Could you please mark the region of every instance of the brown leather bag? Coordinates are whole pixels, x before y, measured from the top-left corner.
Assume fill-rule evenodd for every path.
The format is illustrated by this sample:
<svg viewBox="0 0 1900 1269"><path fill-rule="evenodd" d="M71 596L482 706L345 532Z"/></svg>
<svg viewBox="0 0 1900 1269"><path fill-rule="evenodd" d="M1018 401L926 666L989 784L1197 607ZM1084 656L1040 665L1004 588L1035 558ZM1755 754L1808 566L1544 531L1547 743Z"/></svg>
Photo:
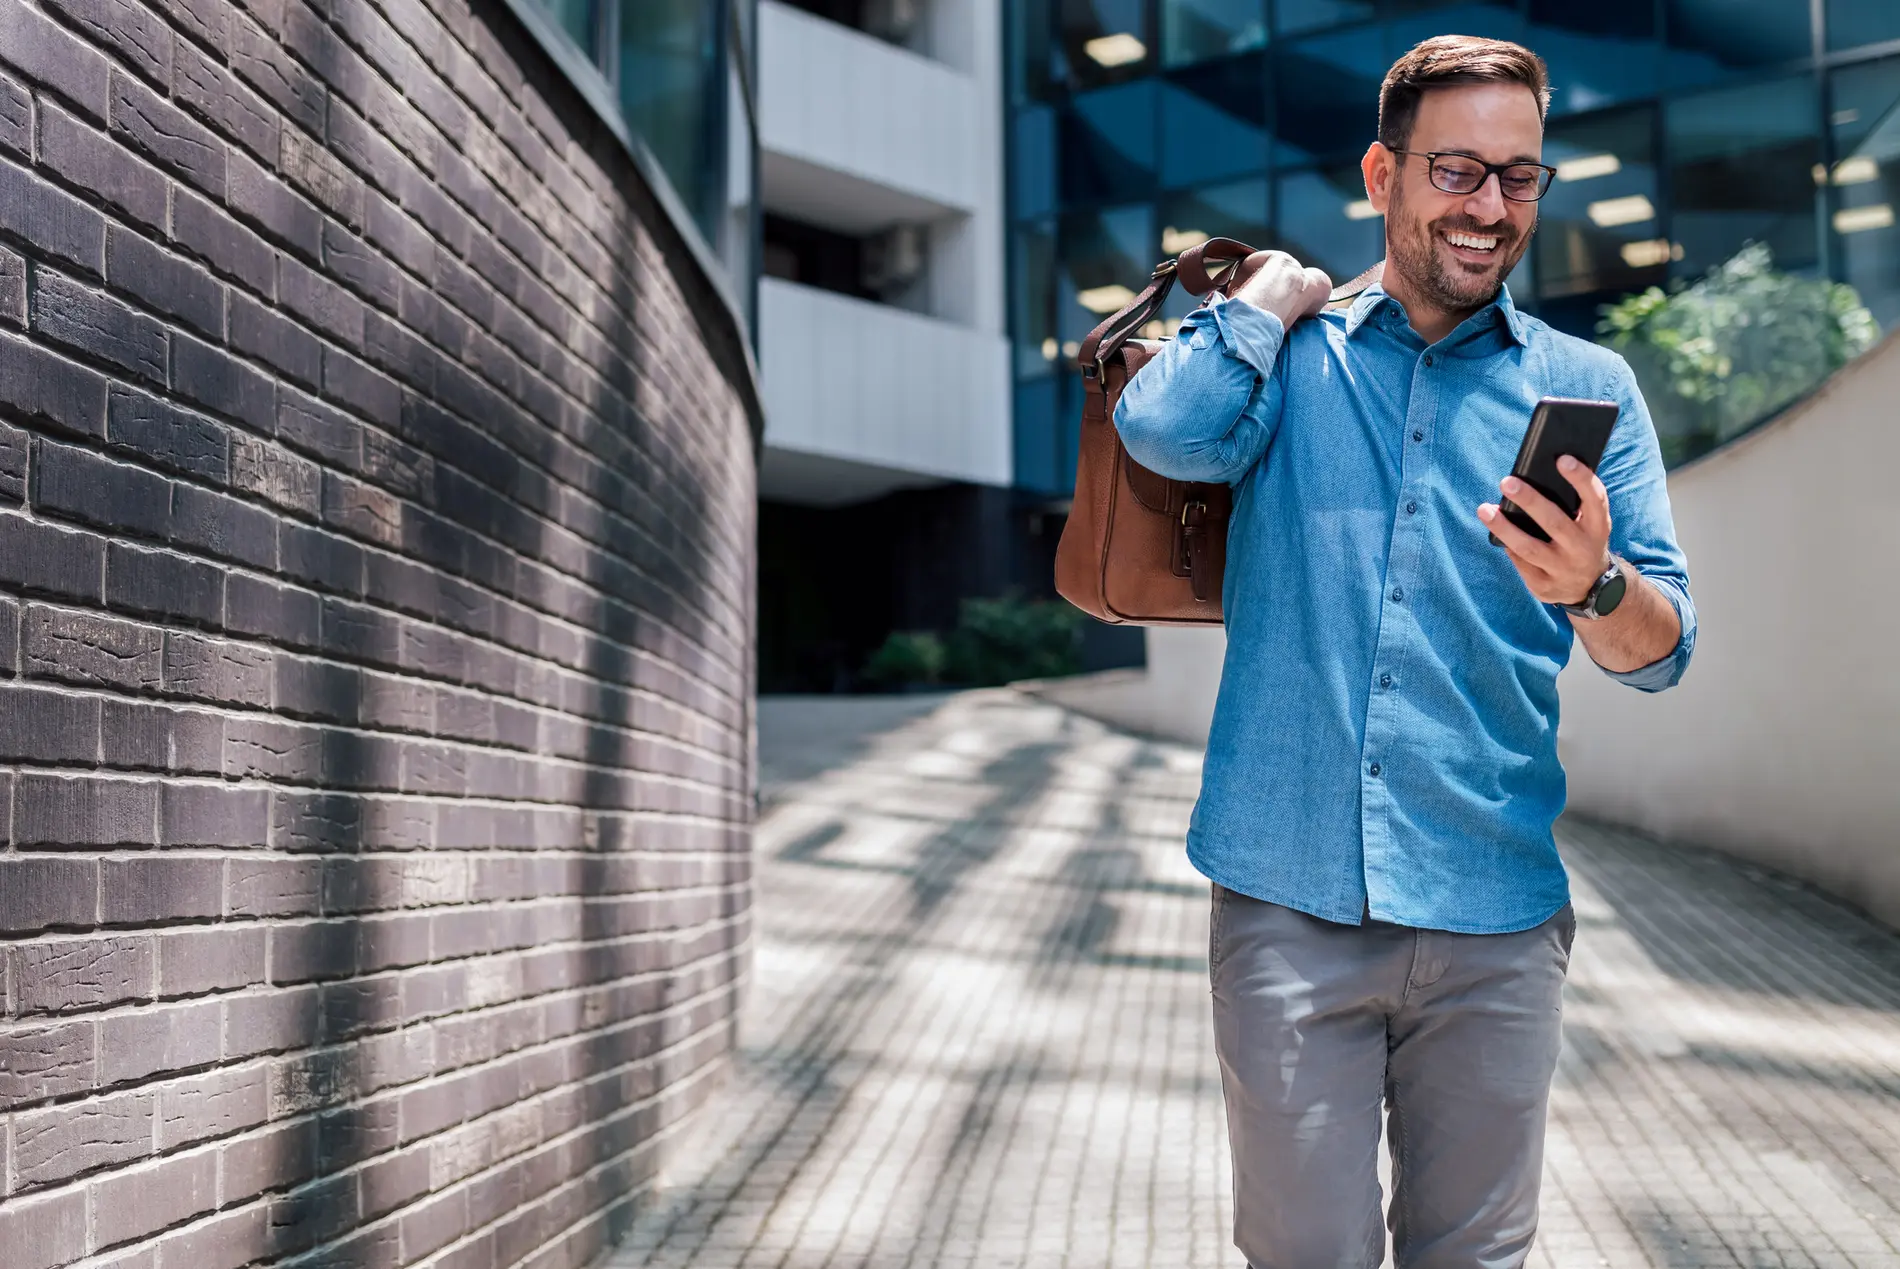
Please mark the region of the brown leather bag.
<svg viewBox="0 0 1900 1269"><path fill-rule="evenodd" d="M1126 384L1163 347L1162 339L1135 337L1142 327L1157 318L1176 281L1194 295L1233 295L1264 262L1265 254L1233 239L1212 238L1159 265L1142 293L1092 331L1077 352L1085 390L1074 499L1055 555L1056 591L1080 609L1107 623L1145 625L1219 625L1222 621L1222 590L1232 489L1224 484L1170 480L1130 459L1113 424L1114 409ZM1379 277L1379 265L1330 294L1328 304L1349 302Z"/></svg>

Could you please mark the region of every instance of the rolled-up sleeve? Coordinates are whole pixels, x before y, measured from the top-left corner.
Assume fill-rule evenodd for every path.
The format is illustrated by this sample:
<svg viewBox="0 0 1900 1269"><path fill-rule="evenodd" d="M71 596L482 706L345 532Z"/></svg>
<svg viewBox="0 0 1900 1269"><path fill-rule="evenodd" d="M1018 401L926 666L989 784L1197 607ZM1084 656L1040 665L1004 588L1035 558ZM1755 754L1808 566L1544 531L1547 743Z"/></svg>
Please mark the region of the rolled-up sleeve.
<svg viewBox="0 0 1900 1269"><path fill-rule="evenodd" d="M1127 384L1117 404L1114 421L1131 458L1170 479L1232 483L1240 479L1267 451L1278 423L1283 382L1277 366L1286 331L1278 317L1243 301L1220 300L1189 315L1176 337Z"/></svg>
<svg viewBox="0 0 1900 1269"><path fill-rule="evenodd" d="M1666 473L1653 423L1633 373L1619 356L1607 397L1619 404L1619 419L1599 471L1609 495L1612 521L1611 549L1628 561L1673 604L1680 621L1680 636L1674 648L1656 661L1629 672L1604 671L1619 682L1646 692L1659 692L1679 683L1693 655L1698 621L1690 589L1686 557L1677 541L1667 489Z"/></svg>

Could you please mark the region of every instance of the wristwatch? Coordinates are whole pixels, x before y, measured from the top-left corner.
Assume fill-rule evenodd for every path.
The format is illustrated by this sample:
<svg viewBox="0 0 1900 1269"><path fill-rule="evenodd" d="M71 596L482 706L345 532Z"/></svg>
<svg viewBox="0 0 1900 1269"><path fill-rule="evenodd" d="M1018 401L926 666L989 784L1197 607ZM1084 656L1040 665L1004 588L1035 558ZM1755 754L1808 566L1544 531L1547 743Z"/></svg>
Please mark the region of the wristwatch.
<svg viewBox="0 0 1900 1269"><path fill-rule="evenodd" d="M1595 620L1607 616L1615 610L1625 597L1631 576L1637 571L1624 560L1612 553L1608 568L1596 581L1581 603L1557 605L1567 613L1584 620Z"/></svg>

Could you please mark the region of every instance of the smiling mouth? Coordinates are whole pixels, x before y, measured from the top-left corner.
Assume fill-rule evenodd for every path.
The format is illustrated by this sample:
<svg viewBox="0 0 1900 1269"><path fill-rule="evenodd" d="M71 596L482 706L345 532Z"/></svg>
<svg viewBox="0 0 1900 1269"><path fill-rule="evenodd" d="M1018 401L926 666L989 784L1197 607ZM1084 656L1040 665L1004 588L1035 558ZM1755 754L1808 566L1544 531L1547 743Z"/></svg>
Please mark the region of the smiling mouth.
<svg viewBox="0 0 1900 1269"><path fill-rule="evenodd" d="M1480 255L1493 253L1501 243L1501 238L1495 235L1484 235L1458 231L1448 231L1443 234L1444 239L1451 245L1465 251Z"/></svg>

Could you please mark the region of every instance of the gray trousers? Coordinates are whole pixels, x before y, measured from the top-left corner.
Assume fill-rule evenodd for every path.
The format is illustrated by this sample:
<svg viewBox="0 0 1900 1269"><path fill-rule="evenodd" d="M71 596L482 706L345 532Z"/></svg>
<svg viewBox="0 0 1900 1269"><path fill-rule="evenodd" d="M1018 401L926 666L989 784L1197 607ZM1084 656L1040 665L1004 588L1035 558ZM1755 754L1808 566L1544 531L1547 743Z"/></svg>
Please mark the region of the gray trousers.
<svg viewBox="0 0 1900 1269"><path fill-rule="evenodd" d="M1561 991L1576 926L1570 907L1530 931L1499 935L1463 935L1370 922L1358 927L1334 923L1214 886L1210 949L1214 1020L1233 1158L1236 1244L1252 1269L1378 1269L1385 1251L1377 1161L1382 1103L1387 1110L1394 1191L1388 1217L1398 1269L1515 1269L1526 1261L1536 1228L1547 1100L1560 1048Z"/></svg>

